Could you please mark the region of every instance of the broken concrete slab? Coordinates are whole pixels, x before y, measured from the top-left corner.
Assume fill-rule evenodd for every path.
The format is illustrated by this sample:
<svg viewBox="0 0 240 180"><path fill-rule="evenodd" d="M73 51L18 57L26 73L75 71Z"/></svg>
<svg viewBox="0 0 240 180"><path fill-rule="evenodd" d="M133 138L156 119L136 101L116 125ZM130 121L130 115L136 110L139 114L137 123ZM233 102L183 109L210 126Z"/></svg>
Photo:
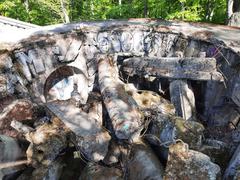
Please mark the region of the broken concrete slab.
<svg viewBox="0 0 240 180"><path fill-rule="evenodd" d="M28 163L30 163L33 167L37 168L40 166L48 166L56 159L60 152L67 148L68 144L69 144L70 130L64 126L64 124L57 118L53 118L51 123L46 123L37 127L34 131L29 132L25 134L26 138L30 143L30 144L26 152L27 154Z"/></svg>
<svg viewBox="0 0 240 180"><path fill-rule="evenodd" d="M31 101L26 99L17 99L19 100L14 100L13 102L3 109L3 110L0 114L0 133L3 134L13 137L17 137L19 134L18 132L11 128L10 124L12 120L21 121L29 120L33 119L33 105Z"/></svg>
<svg viewBox="0 0 240 180"><path fill-rule="evenodd" d="M103 129L102 124L99 123L98 120L90 118L87 113L86 113L82 111L78 108L70 103L58 102L48 102L47 105L48 109L54 114L61 119L61 120L76 136L75 142L87 159L97 162L98 161L103 160L107 153L108 149L108 145L111 138L107 131Z"/></svg>
<svg viewBox="0 0 240 180"><path fill-rule="evenodd" d="M202 142L204 127L203 125L197 122L193 121L186 121L180 117L165 115L158 113L156 114L151 114L151 116L152 126L150 126L146 134L144 134L144 135L149 142L155 145L160 146L168 147L170 145L176 142L177 139L181 139L183 141L188 144L191 149L199 149L199 148L202 144Z"/></svg>
<svg viewBox="0 0 240 180"><path fill-rule="evenodd" d="M174 115L175 113L175 109L173 105L166 99L165 99L155 92L151 91L143 90L138 90L134 88L132 88L133 84L126 84L125 87L126 92L131 96L132 96L135 101L142 111L146 111L150 109L154 109L160 113L165 114L170 114Z"/></svg>
<svg viewBox="0 0 240 180"><path fill-rule="evenodd" d="M79 108L68 102L61 101L57 102L56 100L56 102L52 101L54 102L49 102L46 104L47 108L61 120L67 127L77 135L81 136L85 136L95 134L101 130L102 129L101 124L98 123L97 120L93 119L89 119L88 114L79 109Z"/></svg>
<svg viewBox="0 0 240 180"><path fill-rule="evenodd" d="M206 155L202 153L188 149L188 145L182 142L177 142L177 143L170 146L169 149L169 155L167 164L166 171L164 178L167 179L191 179L210 179L214 180L216 179L220 179L220 167L209 160L211 159Z"/></svg>
<svg viewBox="0 0 240 180"><path fill-rule="evenodd" d="M177 79L183 79L202 80L207 81L205 80L210 80L223 81L223 77L220 73L216 71L216 60L213 58L175 58L177 57L172 58L168 57L166 58L138 58L134 57L136 58L131 58L124 60L123 65L123 71L129 75L132 76L135 74L142 76L146 75L153 76L170 78Z"/></svg>
<svg viewBox="0 0 240 180"><path fill-rule="evenodd" d="M131 149L129 162L127 166L128 170L128 177L126 177L130 180L134 180L136 179L140 180L144 180L150 178L153 180L159 180L163 179L164 171L163 166L149 146L143 143L139 142L139 143L133 145Z"/></svg>

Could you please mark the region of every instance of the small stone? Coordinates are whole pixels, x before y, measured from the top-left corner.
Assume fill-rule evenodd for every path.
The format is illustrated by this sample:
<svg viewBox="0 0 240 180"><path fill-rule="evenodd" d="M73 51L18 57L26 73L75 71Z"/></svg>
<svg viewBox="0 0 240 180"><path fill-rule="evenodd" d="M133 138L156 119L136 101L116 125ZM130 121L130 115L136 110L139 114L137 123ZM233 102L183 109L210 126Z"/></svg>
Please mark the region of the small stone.
<svg viewBox="0 0 240 180"><path fill-rule="evenodd" d="M214 180L220 178L220 167L212 162L211 162L209 157L206 155L202 153L188 149L188 145L182 142L177 142L179 143L174 144L169 147L169 153L167 165L164 179L169 179L173 180L182 179L194 179L203 180L207 179Z"/></svg>

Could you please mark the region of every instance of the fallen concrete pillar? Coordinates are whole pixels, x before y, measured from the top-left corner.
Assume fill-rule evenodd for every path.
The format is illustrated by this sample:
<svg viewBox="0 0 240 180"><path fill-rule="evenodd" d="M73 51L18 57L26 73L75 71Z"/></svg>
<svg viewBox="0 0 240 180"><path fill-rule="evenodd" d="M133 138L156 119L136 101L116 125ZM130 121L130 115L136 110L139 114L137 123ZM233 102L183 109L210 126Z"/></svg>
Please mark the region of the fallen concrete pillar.
<svg viewBox="0 0 240 180"><path fill-rule="evenodd" d="M119 80L118 75L115 64L112 57L100 56L98 59L98 67L99 83L101 92L106 108L111 119L114 130L116 135L119 139L132 140L139 137L141 131L143 127L143 116L139 110L137 104L131 96L126 93L123 83Z"/></svg>
<svg viewBox="0 0 240 180"><path fill-rule="evenodd" d="M195 100L194 94L192 90L189 86L187 82L188 81L179 80L175 80L170 83L170 91L171 101L174 105L176 110L176 114L186 120L192 120L196 119L195 114L196 113Z"/></svg>

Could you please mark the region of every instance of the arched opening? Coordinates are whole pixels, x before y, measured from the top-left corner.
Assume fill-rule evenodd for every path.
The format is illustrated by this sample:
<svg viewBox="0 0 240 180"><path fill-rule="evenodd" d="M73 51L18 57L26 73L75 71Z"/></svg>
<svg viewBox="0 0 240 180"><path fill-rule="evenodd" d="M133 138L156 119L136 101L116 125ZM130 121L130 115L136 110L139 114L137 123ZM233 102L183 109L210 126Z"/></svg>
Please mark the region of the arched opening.
<svg viewBox="0 0 240 180"><path fill-rule="evenodd" d="M74 99L81 102L82 103L86 102L88 94L88 83L87 78L83 71L73 66L61 66L51 73L47 78L44 85L44 96L46 100L46 102L57 100L65 100Z"/></svg>

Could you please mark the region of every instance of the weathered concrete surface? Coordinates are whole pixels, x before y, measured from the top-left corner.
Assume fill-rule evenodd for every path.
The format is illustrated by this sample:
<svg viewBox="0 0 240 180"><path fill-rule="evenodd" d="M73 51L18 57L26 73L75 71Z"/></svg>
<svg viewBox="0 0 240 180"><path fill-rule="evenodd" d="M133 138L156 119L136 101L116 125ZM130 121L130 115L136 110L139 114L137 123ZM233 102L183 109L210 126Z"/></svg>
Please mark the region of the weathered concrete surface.
<svg viewBox="0 0 240 180"><path fill-rule="evenodd" d="M189 150L187 144L180 142L176 143L178 144L171 145L169 151L169 155L166 170L165 179L192 179L190 180L197 179L203 180L208 179L214 180L220 178L220 168L218 165L211 162L209 157L206 155L197 151Z"/></svg>
<svg viewBox="0 0 240 180"><path fill-rule="evenodd" d="M209 24L205 23L191 23L176 21L166 21L154 19L131 19L127 20L120 21L112 20L100 22L84 22L73 24L65 24L55 25L28 30L20 33L15 36L7 36L6 34L2 33L0 37L2 43L3 48L6 47L11 47L12 43L18 42L23 39L27 38L27 37L39 34L47 34L69 32L73 30L94 29L98 29L98 30L102 29L113 28L113 27L122 28L126 27L127 28L132 27L135 29L141 27L150 28L154 27L154 29L164 32L182 33L188 37L194 37L197 39L209 41L221 41L227 46L233 49L234 51L239 53L240 51L239 41L236 38L239 32L239 28L226 26Z"/></svg>
<svg viewBox="0 0 240 180"><path fill-rule="evenodd" d="M70 130L57 118L53 118L51 123L46 123L42 125L37 127L34 131L29 132L25 134L26 138L30 143L30 144L26 152L28 161L33 167L37 168L40 166L44 166L46 167L52 164L62 150L63 151L68 146L69 142Z"/></svg>
<svg viewBox="0 0 240 180"><path fill-rule="evenodd" d="M209 156L212 162L213 162L219 165L221 169L221 174L224 174L224 172L227 167L229 160L230 162L231 155L230 151L230 147L228 144L221 141L216 140L212 139L205 139L203 142L203 144L199 150L198 148L198 151L203 153Z"/></svg>
<svg viewBox="0 0 240 180"><path fill-rule="evenodd" d="M143 143L137 143L139 144L134 144L131 150L129 162L127 166L129 175L127 179L132 180L138 179L139 180L144 180L150 178L153 180L159 180L163 179L164 171L163 167L161 163L158 159L157 157L148 145L147 145Z"/></svg>
<svg viewBox="0 0 240 180"><path fill-rule="evenodd" d="M16 161L19 161L26 155L20 147L16 139L14 139L8 136L2 135L0 135L0 155L1 153L0 160L0 179L2 179L6 178L6 176L18 171L19 171L25 168L21 163L17 166L18 162ZM12 166L8 164L15 163L16 166ZM25 163L26 165L26 162Z"/></svg>
<svg viewBox="0 0 240 180"><path fill-rule="evenodd" d="M173 105L166 99L165 99L155 92L151 91L143 90L131 89L131 85L127 84L126 83L125 88L126 92L131 96L133 97L139 107L142 111L147 111L151 109L154 109L160 113L165 114L170 114L174 115L175 113L175 109Z"/></svg>
<svg viewBox="0 0 240 180"><path fill-rule="evenodd" d="M174 142L178 139L182 139L181 140L188 144L191 149L199 149L199 148L202 144L202 142L204 127L203 125L197 122L193 121L186 121L183 119L179 117L160 114L155 114L157 115L151 114L153 126L149 127L149 128L145 136L152 143L159 146L163 146L167 147L171 144L176 143Z"/></svg>
<svg viewBox="0 0 240 180"><path fill-rule="evenodd" d="M4 134L9 136L16 137L20 134L10 126L11 121L13 120L20 121L24 121L33 119L33 105L31 101L26 99L20 99L14 101L3 109L3 110L0 114L0 134Z"/></svg>
<svg viewBox="0 0 240 180"><path fill-rule="evenodd" d="M131 141L138 138L140 134L140 132L143 128L143 116L138 108L137 104L134 100L125 90L123 84L118 77L118 73L116 70L117 67L112 57L104 56L103 57L99 57L98 62L98 66L99 84L104 103L112 122L113 127L115 131L116 136L120 139L125 139Z"/></svg>
<svg viewBox="0 0 240 180"><path fill-rule="evenodd" d="M222 75L216 71L216 60L213 58L177 58L173 58L167 57L169 58L131 58L124 60L123 65L123 71L127 73L128 75L132 76L136 74L142 76L146 75L153 76L169 78L174 79L181 79L204 80L213 80L222 81L223 79Z"/></svg>
<svg viewBox="0 0 240 180"><path fill-rule="evenodd" d="M90 116L86 113L75 106L66 102L49 102L47 105L48 109L54 114L61 119L61 120L76 136L76 143L79 147L83 154L85 155L87 159L97 162L98 161L103 160L107 153L108 149L109 142L111 138L107 131L103 128L101 122L100 123L98 119L95 119Z"/></svg>
<svg viewBox="0 0 240 180"><path fill-rule="evenodd" d="M187 82L188 81L179 80L175 80L171 82L169 87L170 91L171 101L174 105L176 110L176 115L180 116L181 117L185 120L196 120L196 112L195 97L191 87L190 86Z"/></svg>

